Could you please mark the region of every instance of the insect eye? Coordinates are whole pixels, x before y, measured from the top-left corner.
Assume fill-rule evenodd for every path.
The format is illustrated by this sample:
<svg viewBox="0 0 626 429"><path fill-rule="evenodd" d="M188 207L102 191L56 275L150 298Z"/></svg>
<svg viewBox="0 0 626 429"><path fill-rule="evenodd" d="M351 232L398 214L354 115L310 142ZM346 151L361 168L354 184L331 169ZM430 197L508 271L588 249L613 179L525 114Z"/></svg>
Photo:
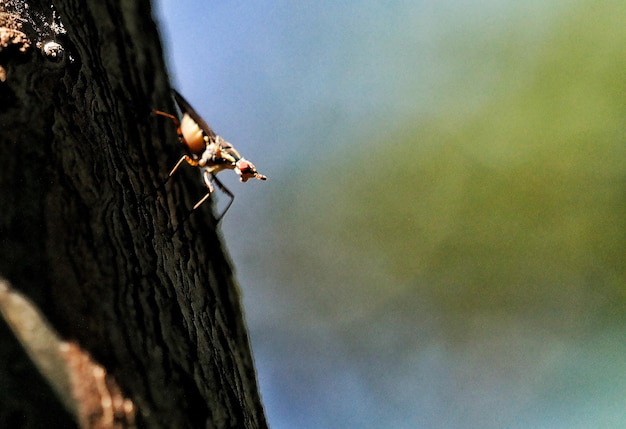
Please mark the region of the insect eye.
<svg viewBox="0 0 626 429"><path fill-rule="evenodd" d="M245 174L246 173L250 174L248 173L254 172L254 170L252 166L253 165L246 161L241 161L238 166L240 171Z"/></svg>

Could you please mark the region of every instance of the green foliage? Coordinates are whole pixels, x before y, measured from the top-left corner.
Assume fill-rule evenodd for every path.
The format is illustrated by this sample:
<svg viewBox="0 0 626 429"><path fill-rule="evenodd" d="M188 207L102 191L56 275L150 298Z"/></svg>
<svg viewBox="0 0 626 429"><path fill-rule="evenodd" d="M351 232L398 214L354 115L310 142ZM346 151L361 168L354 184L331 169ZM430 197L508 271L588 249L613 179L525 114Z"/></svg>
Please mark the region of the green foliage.
<svg viewBox="0 0 626 429"><path fill-rule="evenodd" d="M413 290L425 291L436 304L459 315L478 310L552 314L555 319L567 313L611 308L626 295L626 175L625 94L626 47L625 6L619 2L590 2L560 19L531 47L510 41L495 43L491 61L498 67L482 94L474 94L473 81L456 80L452 86L457 105L448 102L435 116L419 119L356 149L338 156L315 178L317 185L306 192L307 198L318 201L315 206L293 203L301 218L307 218L316 237L301 236L327 260L335 259L335 270L358 277L360 292L365 294L402 293ZM382 267L389 275L387 284L380 284L374 272ZM480 63L480 56L466 60L466 68ZM471 70L461 71L454 76L477 76ZM465 52L462 42L451 52ZM471 50L464 55L484 55ZM470 113L463 106L473 106Z"/></svg>

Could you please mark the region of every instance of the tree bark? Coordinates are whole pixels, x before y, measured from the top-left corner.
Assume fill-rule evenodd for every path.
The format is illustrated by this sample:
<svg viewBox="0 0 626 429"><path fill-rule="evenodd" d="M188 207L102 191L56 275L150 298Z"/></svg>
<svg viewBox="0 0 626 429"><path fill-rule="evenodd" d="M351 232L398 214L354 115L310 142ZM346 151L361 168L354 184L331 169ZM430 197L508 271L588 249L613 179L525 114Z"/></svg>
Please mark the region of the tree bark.
<svg viewBox="0 0 626 429"><path fill-rule="evenodd" d="M150 113L153 108L174 112L157 31L152 19L149 1L101 0L87 1L59 0L25 8L23 1L0 1L0 275L37 307L62 341L65 355L80 356L81 367L103 376L110 391L119 386L120 396L127 399L134 417L127 422L117 416L111 426L74 418L82 427L211 428L266 428L238 292L231 265L220 240L209 203L180 224L203 189L199 176L184 173L160 187L180 153L173 125ZM20 363L25 356L1 326L0 376L9 382L0 384L0 427L69 427L66 414L53 406L30 366ZM88 391L74 382L74 399L87 402Z"/></svg>

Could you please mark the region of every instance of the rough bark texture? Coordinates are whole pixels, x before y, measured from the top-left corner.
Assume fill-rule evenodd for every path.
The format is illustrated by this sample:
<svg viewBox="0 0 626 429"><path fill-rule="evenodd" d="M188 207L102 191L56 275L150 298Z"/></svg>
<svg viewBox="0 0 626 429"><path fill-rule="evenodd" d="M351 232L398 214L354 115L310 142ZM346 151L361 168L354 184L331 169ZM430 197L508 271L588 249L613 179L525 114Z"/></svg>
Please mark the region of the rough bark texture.
<svg viewBox="0 0 626 429"><path fill-rule="evenodd" d="M160 190L156 190L180 154L172 124L150 114L152 107L173 111L159 40L148 0L60 0L23 9L23 1L0 1L0 108L0 275L33 301L64 340L88 352L133 403L139 428L266 428L232 268L223 248L207 203L174 233L202 190L199 176L182 173ZM3 324L0 328L0 427L71 427L60 405L53 407L50 395ZM22 32L31 43L21 43Z"/></svg>

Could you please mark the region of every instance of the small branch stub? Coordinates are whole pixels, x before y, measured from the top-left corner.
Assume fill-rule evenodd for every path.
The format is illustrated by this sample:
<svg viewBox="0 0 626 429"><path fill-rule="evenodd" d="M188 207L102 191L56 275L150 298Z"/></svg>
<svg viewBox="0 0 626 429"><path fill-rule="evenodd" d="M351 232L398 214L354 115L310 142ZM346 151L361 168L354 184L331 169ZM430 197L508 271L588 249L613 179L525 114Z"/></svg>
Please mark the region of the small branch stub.
<svg viewBox="0 0 626 429"><path fill-rule="evenodd" d="M7 323L43 376L55 391L67 410L73 414L81 429L135 429L135 406L131 400L123 396L120 388L114 378L83 349L75 342L63 341L34 304L10 285L8 281L0 278L0 315Z"/></svg>
<svg viewBox="0 0 626 429"><path fill-rule="evenodd" d="M20 54L26 54L32 46L36 46L47 60L57 62L65 58L65 49L58 39L67 33L58 15L51 4L48 9L39 10L23 1L0 1L0 81L5 82L7 78L6 63L13 53Z"/></svg>

